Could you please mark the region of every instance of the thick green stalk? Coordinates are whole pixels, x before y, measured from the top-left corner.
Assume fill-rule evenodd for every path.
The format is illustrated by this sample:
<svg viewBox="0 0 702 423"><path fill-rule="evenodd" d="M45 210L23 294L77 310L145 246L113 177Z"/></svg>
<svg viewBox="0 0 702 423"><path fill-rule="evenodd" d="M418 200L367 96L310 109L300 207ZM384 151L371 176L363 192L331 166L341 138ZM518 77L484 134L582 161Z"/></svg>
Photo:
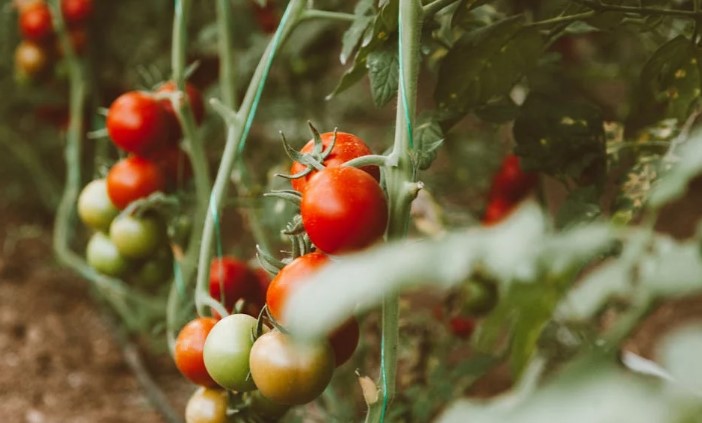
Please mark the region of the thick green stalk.
<svg viewBox="0 0 702 423"><path fill-rule="evenodd" d="M183 132L186 150L192 166L195 185L196 199L192 231L188 246L184 256L179 261L179 280L174 280L169 294L166 319L168 343L172 354L174 345L174 336L177 324L179 308L178 284L188 285L195 273L201 233L200 223L204 221L207 210L207 206L211 183L209 169L204 150L202 140L199 134L191 105L186 101L188 97L185 93L185 77L187 42L187 23L192 0L176 0L175 7L173 28L171 64L174 82L184 97L180 99L173 97L173 105Z"/></svg>
<svg viewBox="0 0 702 423"><path fill-rule="evenodd" d="M237 88L234 64L231 26L232 22L232 15L231 4L229 0L217 0L217 17L218 39L218 48L220 59L219 77L222 101L226 106L234 110L237 104L236 92Z"/></svg>
<svg viewBox="0 0 702 423"><path fill-rule="evenodd" d="M400 88L398 94L395 136L393 150L389 157L392 165L386 168L385 177L389 200L389 222L386 236L390 240L406 237L409 222L410 203L416 195L415 176L410 154L413 147L413 123L416 107L417 85L420 57L420 38L423 15L421 3L417 0L400 0L399 25ZM380 379L381 399L369 410L369 417L377 417L379 422L384 420L388 405L395 393L397 362L398 329L399 311L397 296L386 297L383 303L382 314L381 372Z"/></svg>
<svg viewBox="0 0 702 423"><path fill-rule="evenodd" d="M288 16L287 21L277 30L262 57L249 84L241 106L236 114L235 118L228 121L228 129L226 143L210 198L209 205L210 212L206 214L200 250L195 300L198 314L205 315L205 300L208 295L207 283L209 275L209 262L211 258L216 219L221 211L222 202L226 195L231 174L238 155L241 151L256 110L257 102L273 58L277 52L279 46L290 33L298 21L306 5L305 0L291 0L288 5L284 17Z"/></svg>

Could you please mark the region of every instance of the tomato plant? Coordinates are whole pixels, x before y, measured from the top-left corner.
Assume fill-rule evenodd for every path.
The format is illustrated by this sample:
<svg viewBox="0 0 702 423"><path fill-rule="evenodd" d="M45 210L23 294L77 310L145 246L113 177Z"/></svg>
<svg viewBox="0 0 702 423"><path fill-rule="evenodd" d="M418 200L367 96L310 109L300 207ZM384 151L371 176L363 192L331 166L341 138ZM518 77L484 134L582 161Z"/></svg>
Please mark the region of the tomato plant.
<svg viewBox="0 0 702 423"><path fill-rule="evenodd" d="M201 387L193 393L188 402L185 409L185 419L186 423L227 423L228 419L227 414L227 395L224 390Z"/></svg>
<svg viewBox="0 0 702 423"><path fill-rule="evenodd" d="M110 106L108 110L106 124L108 133L115 145L127 152L134 153L141 156L156 152L164 148L168 135L168 116L161 102L152 94L139 91L130 91L119 96Z"/></svg>
<svg viewBox="0 0 702 423"><path fill-rule="evenodd" d="M51 63L49 52L43 46L32 41L24 40L16 47L14 58L16 70L21 74L31 78L35 78L42 75L48 70Z"/></svg>
<svg viewBox="0 0 702 423"><path fill-rule="evenodd" d="M162 191L165 187L165 181L160 167L152 161L138 156L130 156L116 163L111 167L106 179L107 183L107 190L109 197L114 205L119 209L123 209L136 200L146 197L155 192Z"/></svg>
<svg viewBox="0 0 702 423"><path fill-rule="evenodd" d="M381 239L386 229L388 218L388 207L384 193L377 181L364 171L351 167L331 167L318 172L308 183L302 195L300 210L304 227L312 242L321 250L330 254L352 251L367 247Z"/></svg>
<svg viewBox="0 0 702 423"><path fill-rule="evenodd" d="M253 341L253 334L257 325L256 319L246 314L232 314L218 321L210 331L205 342L203 352L204 363L207 371L215 382L224 388L241 392L255 390L256 386L250 375L249 355L252 349Z"/></svg>
<svg viewBox="0 0 702 423"><path fill-rule="evenodd" d="M258 338L251 349L250 358L250 366L251 376L261 394L272 402L287 405L295 405L304 404L311 401L321 394L330 381L334 368L334 355L332 350L326 342L315 344L298 342L279 331L275 330L265 334Z"/></svg>
<svg viewBox="0 0 702 423"><path fill-rule="evenodd" d="M207 387L214 387L218 385L209 374L206 369L203 356L204 346L208 335L217 322L216 319L208 317L201 317L193 320L186 324L180 331L176 339L174 353L174 359L176 366L181 373L195 384Z"/></svg>
<svg viewBox="0 0 702 423"><path fill-rule="evenodd" d="M334 147L324 159L321 163L327 167L337 167L348 161L364 156L372 154L371 150L362 139L352 134L338 131L336 132L328 132L320 134L321 144L316 148L322 150L315 153L315 138L309 140L300 151L301 154L309 154L320 156L323 151L326 152L330 147L333 140L334 142ZM291 183L294 189L300 192L304 191L310 179L318 171L312 170L304 176L297 178L291 179ZM380 169L376 166L366 166L361 169L371 175L376 181L380 181ZM300 162L294 162L291 167L290 174L295 175L304 172L308 167Z"/></svg>

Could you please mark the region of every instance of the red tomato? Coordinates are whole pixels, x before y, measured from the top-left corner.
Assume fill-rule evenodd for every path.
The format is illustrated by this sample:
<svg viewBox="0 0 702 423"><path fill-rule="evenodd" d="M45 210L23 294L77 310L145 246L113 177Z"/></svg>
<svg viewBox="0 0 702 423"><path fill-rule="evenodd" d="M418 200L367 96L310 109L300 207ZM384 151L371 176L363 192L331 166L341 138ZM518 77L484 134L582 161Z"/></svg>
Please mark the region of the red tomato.
<svg viewBox="0 0 702 423"><path fill-rule="evenodd" d="M267 2L265 6L261 6L256 2L252 0L251 4L256 22L264 33L270 34L276 31L280 19L274 4L270 1Z"/></svg>
<svg viewBox="0 0 702 423"><path fill-rule="evenodd" d="M203 357L203 349L207 336L217 321L216 319L207 317L200 317L191 321L181 329L176 340L174 358L176 366L183 375L194 383L202 386L211 387L218 386L208 373L205 367Z"/></svg>
<svg viewBox="0 0 702 423"><path fill-rule="evenodd" d="M336 368L347 362L351 357L355 351L359 343L360 331L359 325L355 318L353 317L349 319L341 326L329 335L329 341L334 353Z"/></svg>
<svg viewBox="0 0 702 423"><path fill-rule="evenodd" d="M317 173L309 182L302 195L300 210L304 227L310 239L320 250L330 254L346 252L364 248L374 243L383 237L388 222L388 209L385 194L376 180L364 171L351 167L329 167Z"/></svg>
<svg viewBox="0 0 702 423"><path fill-rule="evenodd" d="M337 167L350 160L359 157L372 154L372 152L362 139L352 134L341 132L337 132L335 145L331 153L323 162L324 166L329 167ZM306 176L300 178L291 180L292 187L299 192L303 192L310 179L317 171L314 170ZM366 166L361 169L372 176L376 181L380 181L380 169L376 166ZM322 143L325 150L333 139L334 132L329 132L321 134ZM306 166L296 162L291 166L290 173L295 174L305 170ZM314 140L312 139L299 151L302 153L312 153L314 148Z"/></svg>
<svg viewBox="0 0 702 423"><path fill-rule="evenodd" d="M508 200L498 197L491 200L488 204L482 221L483 225L488 226L495 224L503 220L514 208L516 205Z"/></svg>
<svg viewBox="0 0 702 423"><path fill-rule="evenodd" d="M70 28L68 31L69 39L72 47L75 54L79 55L83 53L85 49L87 42L87 32L85 28L81 27L77 27L75 28ZM62 56L64 55L63 46L58 38L56 41L56 50L59 55Z"/></svg>
<svg viewBox="0 0 702 423"><path fill-rule="evenodd" d="M520 168L519 159L516 155L510 154L505 157L500 168L494 177L489 195L489 199L503 198L512 202L517 202L522 200L535 186L538 180L537 174L530 172L525 172Z"/></svg>
<svg viewBox="0 0 702 423"><path fill-rule="evenodd" d="M254 272L248 268L247 264L233 257L220 257L212 260L210 267L210 280L209 285L210 295L216 300L222 302L228 312L232 312L236 303L241 299L245 300L246 306L243 311L254 316L257 316L266 298L261 295L258 278Z"/></svg>
<svg viewBox="0 0 702 423"><path fill-rule="evenodd" d="M272 317L279 321L282 319L282 311L291 292L298 286L303 283L329 261L328 256L320 252L313 252L297 258L285 266L275 277L271 282L267 290L266 301L268 310Z"/></svg>
<svg viewBox="0 0 702 423"><path fill-rule="evenodd" d="M26 39L36 41L44 40L53 34L52 16L49 7L42 1L37 1L28 4L20 10L19 25L22 36Z"/></svg>
<svg viewBox="0 0 702 423"><path fill-rule="evenodd" d="M93 9L93 4L92 0L61 0L61 8L63 17L67 24L70 26L83 23L92 15Z"/></svg>
<svg viewBox="0 0 702 423"><path fill-rule="evenodd" d="M155 192L163 190L165 184L163 175L157 164L147 159L137 156L129 156L113 165L107 176L107 188L109 197L115 206L119 209L123 209L133 201L147 196Z"/></svg>
<svg viewBox="0 0 702 423"><path fill-rule="evenodd" d="M456 336L460 338L469 338L475 330L475 320L469 317L457 316L450 319L449 324L452 333Z"/></svg>
<svg viewBox="0 0 702 423"><path fill-rule="evenodd" d="M174 146L159 152L154 156L154 160L161 168L166 180L168 186L172 188L179 187L192 177L193 173L191 164L188 155L177 146Z"/></svg>
<svg viewBox="0 0 702 423"><path fill-rule="evenodd" d="M199 125L203 120L205 111L203 98L200 90L190 83L186 83L185 90L197 124ZM169 132L169 141L176 143L182 136L181 128L177 116L170 99L162 99L161 103L166 112ZM157 89L156 93L172 93L178 90L174 81L168 81L163 84Z"/></svg>
<svg viewBox="0 0 702 423"><path fill-rule="evenodd" d="M124 150L139 155L147 155L161 150L164 146L168 136L167 115L162 105L155 97L150 94L138 91L132 91L123 94L112 103L108 111L106 124L108 132L115 145Z"/></svg>

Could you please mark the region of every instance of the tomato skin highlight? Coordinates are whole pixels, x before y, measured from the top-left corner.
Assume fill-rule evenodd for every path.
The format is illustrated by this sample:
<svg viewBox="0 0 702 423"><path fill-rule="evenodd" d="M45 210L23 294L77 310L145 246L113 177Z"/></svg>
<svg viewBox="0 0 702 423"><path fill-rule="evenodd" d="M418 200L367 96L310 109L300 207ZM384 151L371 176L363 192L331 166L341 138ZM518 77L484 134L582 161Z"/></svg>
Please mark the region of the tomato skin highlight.
<svg viewBox="0 0 702 423"><path fill-rule="evenodd" d="M282 312L291 293L298 287L303 284L323 266L329 262L329 257L321 252L313 252L297 258L280 270L268 287L266 297L266 302L269 312L273 318L282 323Z"/></svg>
<svg viewBox="0 0 702 423"><path fill-rule="evenodd" d="M260 393L265 397L275 403L286 405L300 405L312 401L322 393L331 379L334 369L334 359L333 352L328 343L301 343L276 330L274 330L259 337L252 347L249 361L251 370L251 375Z"/></svg>
<svg viewBox="0 0 702 423"><path fill-rule="evenodd" d="M352 159L372 154L371 150L362 139L352 134L343 132L337 132L336 140L334 148L330 154L322 163L326 167L337 167ZM294 189L302 193L312 177L318 172L314 170L307 175L303 177L291 180L291 184ZM367 166L360 168L373 177L376 181L380 181L380 169L376 166ZM325 150L334 138L334 132L321 133L322 144ZM305 170L306 166L300 163L296 162L292 164L290 171L291 175L298 173ZM302 153L312 153L314 148L314 139L310 139L300 151Z"/></svg>
<svg viewBox="0 0 702 423"><path fill-rule="evenodd" d="M254 382L249 376L249 355L253 345L252 334L256 329L257 321L254 317L244 314L232 314L217 322L208 335L204 345L203 353L204 363L208 373L222 387L240 392L250 391L256 389Z"/></svg>
<svg viewBox="0 0 702 423"><path fill-rule="evenodd" d="M53 35L53 25L51 12L47 4L42 1L38 1L29 4L20 10L19 23L20 30L23 37L28 40L37 41L41 41L46 39Z"/></svg>
<svg viewBox="0 0 702 423"><path fill-rule="evenodd" d="M188 401L185 411L185 423L228 423L227 411L228 405L228 400L226 392L220 389L210 389L202 387L195 391Z"/></svg>
<svg viewBox="0 0 702 423"><path fill-rule="evenodd" d="M216 323L216 319L209 317L199 317L186 324L180 331L176 339L174 359L177 368L184 376L195 384L207 387L214 387L218 386L206 370L203 357L203 349L207 336Z"/></svg>
<svg viewBox="0 0 702 423"><path fill-rule="evenodd" d="M249 268L247 264L233 257L228 256L212 259L210 266L210 270L209 291L212 298L223 303L228 312L232 312L237 302L242 298L246 303L245 312L250 315L257 316L265 301L265 297L261 295L258 278L256 274Z"/></svg>
<svg viewBox="0 0 702 423"><path fill-rule="evenodd" d="M132 202L138 199L146 197L155 192L164 190L165 186L165 182L164 177L158 165L150 160L137 156L129 156L113 165L107 176L107 186L108 194L112 202L117 208L121 210L125 208Z"/></svg>
<svg viewBox="0 0 702 423"><path fill-rule="evenodd" d="M142 156L158 151L164 148L168 136L167 116L162 104L151 94L139 91L131 91L120 95L111 105L108 110L106 125L110 137L116 146L125 151Z"/></svg>
<svg viewBox="0 0 702 423"><path fill-rule="evenodd" d="M335 167L325 169L317 173L308 183L302 195L300 209L303 225L310 239L320 250L330 254L342 253L362 249L380 240L384 235L388 220L388 207L384 192L376 180L364 171L351 167Z"/></svg>

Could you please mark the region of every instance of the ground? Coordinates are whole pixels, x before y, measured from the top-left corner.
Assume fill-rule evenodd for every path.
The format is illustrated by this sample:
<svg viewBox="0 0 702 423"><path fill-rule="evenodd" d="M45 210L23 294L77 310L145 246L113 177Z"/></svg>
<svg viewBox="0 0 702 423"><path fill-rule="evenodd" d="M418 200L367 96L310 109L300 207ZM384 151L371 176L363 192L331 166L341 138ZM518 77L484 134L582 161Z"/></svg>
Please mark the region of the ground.
<svg viewBox="0 0 702 423"><path fill-rule="evenodd" d="M36 222L3 213L5 229L0 237L0 363L0 421L11 423L109 423L128 422L153 423L165 421L150 404L141 386L125 361L124 344L120 345L114 327L103 308L91 297L88 282L56 264L51 251L50 222ZM167 356L147 354L139 348L140 355L145 356L148 369L177 412L181 413L193 386L184 381Z"/></svg>

